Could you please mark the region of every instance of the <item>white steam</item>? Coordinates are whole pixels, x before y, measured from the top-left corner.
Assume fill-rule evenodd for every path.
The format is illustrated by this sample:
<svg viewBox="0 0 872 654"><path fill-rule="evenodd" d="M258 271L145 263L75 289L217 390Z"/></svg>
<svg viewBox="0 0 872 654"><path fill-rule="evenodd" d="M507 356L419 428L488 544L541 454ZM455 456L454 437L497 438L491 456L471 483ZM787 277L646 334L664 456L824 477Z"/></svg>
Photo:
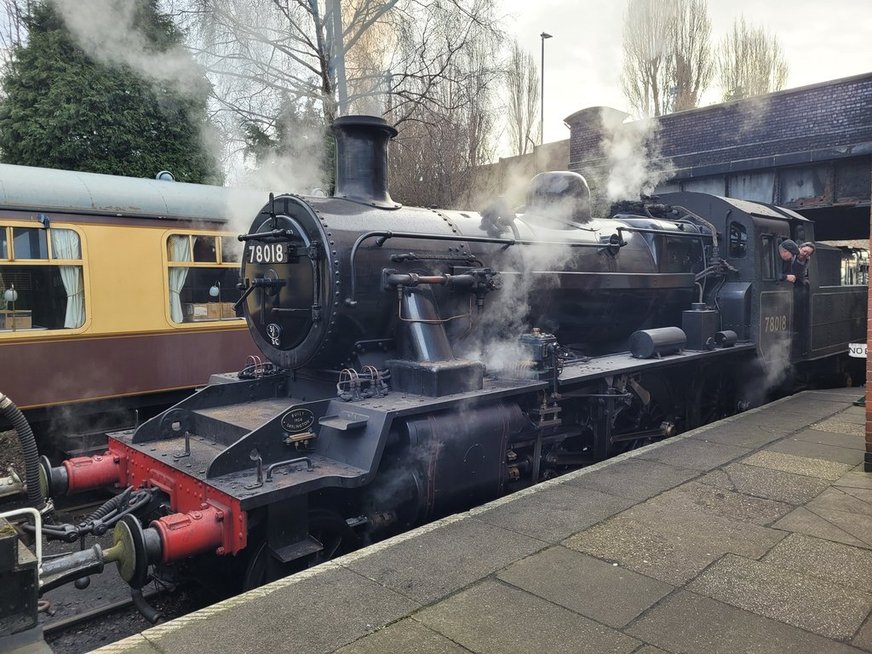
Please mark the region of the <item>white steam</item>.
<svg viewBox="0 0 872 654"><path fill-rule="evenodd" d="M158 51L135 25L136 3L119 0L51 0L78 44L92 59L108 65L127 66L159 91L167 86L180 95L202 97L205 84L210 84L216 96L247 97L253 101L260 95L254 88L238 88L240 76L230 63L217 58L209 61L209 77L184 44L174 45L164 51ZM324 152L324 133L309 121L285 125L281 146L286 155L263 154L258 160L242 145L245 141L238 115L222 108L213 100L211 125L203 127L200 137L204 146L216 161L223 162L227 181L231 185L264 190L264 200L268 192L310 194L315 189L324 186L327 176L323 170ZM280 100L275 93L267 93L267 106L253 107L253 115L269 115L280 112ZM240 218L231 226L239 231L247 231L254 214L240 210ZM270 53L256 52L266 58ZM233 210L238 203L233 202L229 208Z"/></svg>
<svg viewBox="0 0 872 654"><path fill-rule="evenodd" d="M175 45L164 51L158 51L134 25L136 3L113 0L52 0L55 6L80 47L92 58L106 64L127 66L147 80L170 84L175 91L183 95L202 92L203 71L183 45Z"/></svg>
<svg viewBox="0 0 872 654"><path fill-rule="evenodd" d="M606 194L609 201L638 199L640 195L651 195L657 185L674 174L674 168L669 160L665 160L660 157L659 122L652 119L644 119L628 123L623 122L622 117L613 117L602 114L603 139L601 145L608 167L608 176L606 184Z"/></svg>
<svg viewBox="0 0 872 654"><path fill-rule="evenodd" d="M488 372L497 372L510 376L525 376L525 368L529 353L519 342L519 336L538 326L545 332L555 330L557 325L545 325L531 322L531 299L536 294L546 293L559 287L559 273L566 266L573 254L572 248L568 245L541 244L537 245L520 245L509 248L498 266L502 273L502 288L486 297L484 311L475 330L476 340L467 344L463 357L481 361L486 365ZM541 235L543 241L558 240L550 236ZM558 231L545 230L545 234L556 235Z"/></svg>

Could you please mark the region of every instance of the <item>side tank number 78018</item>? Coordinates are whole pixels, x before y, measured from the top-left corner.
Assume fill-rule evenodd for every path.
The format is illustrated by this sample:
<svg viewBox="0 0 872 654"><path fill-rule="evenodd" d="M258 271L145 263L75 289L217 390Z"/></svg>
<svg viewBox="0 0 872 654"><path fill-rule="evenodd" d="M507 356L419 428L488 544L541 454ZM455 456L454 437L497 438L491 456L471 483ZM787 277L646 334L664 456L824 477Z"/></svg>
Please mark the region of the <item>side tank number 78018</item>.
<svg viewBox="0 0 872 654"><path fill-rule="evenodd" d="M269 244L254 244L249 246L249 258L248 263L281 263L285 261L286 257L285 244L281 243L273 243Z"/></svg>
<svg viewBox="0 0 872 654"><path fill-rule="evenodd" d="M772 332L785 331L787 328L787 316L783 314L782 315L768 316L763 316L764 326L764 333Z"/></svg>

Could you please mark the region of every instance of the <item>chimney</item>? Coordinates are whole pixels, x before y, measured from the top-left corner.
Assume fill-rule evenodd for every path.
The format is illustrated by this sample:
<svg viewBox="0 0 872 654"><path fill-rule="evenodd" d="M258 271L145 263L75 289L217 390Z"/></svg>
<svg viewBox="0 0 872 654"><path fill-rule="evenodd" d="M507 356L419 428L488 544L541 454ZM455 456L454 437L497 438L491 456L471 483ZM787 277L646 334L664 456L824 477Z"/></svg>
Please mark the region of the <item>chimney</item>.
<svg viewBox="0 0 872 654"><path fill-rule="evenodd" d="M398 134L397 130L380 117L363 115L350 115L338 118L334 121L332 130L335 138L336 146L335 154L336 170L334 197L346 199L382 208L397 208L401 206L393 201L389 195L387 182L388 176L388 142Z"/></svg>

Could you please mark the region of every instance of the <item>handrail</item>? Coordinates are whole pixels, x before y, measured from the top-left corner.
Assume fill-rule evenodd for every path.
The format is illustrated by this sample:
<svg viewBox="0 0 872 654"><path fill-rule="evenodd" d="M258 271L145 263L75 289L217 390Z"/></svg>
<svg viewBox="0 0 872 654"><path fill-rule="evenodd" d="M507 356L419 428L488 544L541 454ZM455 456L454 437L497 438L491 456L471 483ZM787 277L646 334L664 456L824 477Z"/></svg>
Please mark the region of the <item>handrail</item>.
<svg viewBox="0 0 872 654"><path fill-rule="evenodd" d="M377 246L382 247L386 241L392 238L404 238L416 240L426 240L483 243L502 245L506 248L516 245L539 245L568 247L613 248L627 245L619 235L615 234L609 240L616 238L617 242L604 242L590 243L586 242L542 241L454 235L431 234L385 231L372 231L363 234L357 238L351 250L350 257L351 274L350 287L350 296L345 299L346 306L356 306L356 294L357 286L356 263L357 254L360 247L365 241L374 238L378 238Z"/></svg>

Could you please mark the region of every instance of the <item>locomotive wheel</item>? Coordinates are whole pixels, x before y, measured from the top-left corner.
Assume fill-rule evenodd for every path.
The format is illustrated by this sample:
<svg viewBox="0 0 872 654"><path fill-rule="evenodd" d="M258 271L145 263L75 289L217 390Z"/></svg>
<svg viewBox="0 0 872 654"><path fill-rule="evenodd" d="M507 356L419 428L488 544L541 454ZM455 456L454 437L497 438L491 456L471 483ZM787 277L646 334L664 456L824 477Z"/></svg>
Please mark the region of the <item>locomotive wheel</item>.
<svg viewBox="0 0 872 654"><path fill-rule="evenodd" d="M609 453L612 456L636 449L654 442L655 437L646 436L632 439L620 440L621 432L632 432L656 429L663 423L671 419L674 400L672 387L666 377L662 375L651 375L645 377L641 382L644 389L650 393L650 403L646 406L636 405L628 415L620 417L612 427L615 431Z"/></svg>
<svg viewBox="0 0 872 654"><path fill-rule="evenodd" d="M359 546L359 540L356 534L338 513L325 509L315 509L309 512L309 535L321 543L323 547L317 552L297 560L284 564L280 563L271 555L267 542L261 542L249 562L243 577L243 590L249 590L327 561L354 550Z"/></svg>
<svg viewBox="0 0 872 654"><path fill-rule="evenodd" d="M693 385L688 404L688 424L690 428L694 428L705 425L732 415L736 412L738 389L733 372L729 370L718 370L710 369L697 377Z"/></svg>

